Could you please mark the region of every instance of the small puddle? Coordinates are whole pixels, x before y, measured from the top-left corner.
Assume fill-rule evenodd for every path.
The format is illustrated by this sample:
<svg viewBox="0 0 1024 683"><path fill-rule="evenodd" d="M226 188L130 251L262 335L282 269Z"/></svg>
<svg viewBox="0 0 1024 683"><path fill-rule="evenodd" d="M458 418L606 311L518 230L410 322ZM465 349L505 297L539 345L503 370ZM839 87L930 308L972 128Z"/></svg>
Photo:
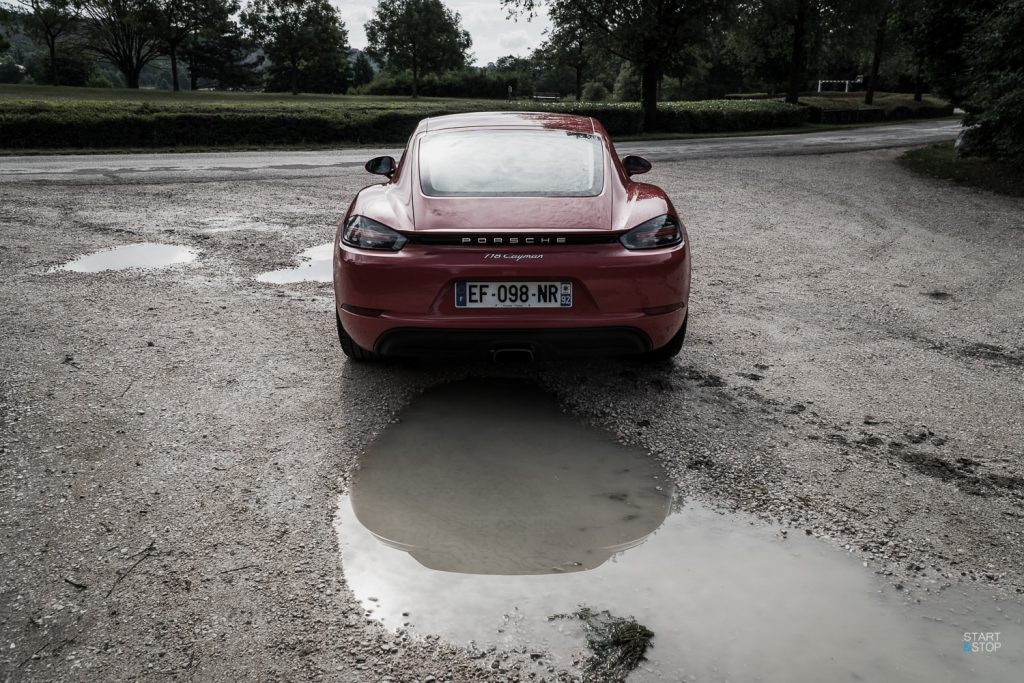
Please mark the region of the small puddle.
<svg viewBox="0 0 1024 683"><path fill-rule="evenodd" d="M193 249L179 245L152 243L139 243L116 247L84 255L52 269L51 272L60 270L87 273L133 269L155 269L177 264L193 262L199 254Z"/></svg>
<svg viewBox="0 0 1024 683"><path fill-rule="evenodd" d="M333 278L333 243L327 243L304 250L298 257L304 261L298 267L275 270L257 276L257 281L279 284L286 284L306 281L321 282L331 282Z"/></svg>
<svg viewBox="0 0 1024 683"><path fill-rule="evenodd" d="M527 383L494 380L454 383L427 392L412 403L369 449L336 516L346 582L362 605L389 629L407 628L420 635L437 635L453 643L548 650L560 667L588 661L587 643L579 612L635 619L654 633L645 661L627 677L629 681L821 681L1015 680L1024 666L1024 633L1020 605L995 602L951 589L921 604L909 605L905 594L889 589L850 555L804 535L788 538L746 515L723 514L676 498L662 468L643 452L625 447L562 414L553 398ZM964 633L998 633L1002 646L995 652L964 653ZM603 671L592 680L622 680Z"/></svg>

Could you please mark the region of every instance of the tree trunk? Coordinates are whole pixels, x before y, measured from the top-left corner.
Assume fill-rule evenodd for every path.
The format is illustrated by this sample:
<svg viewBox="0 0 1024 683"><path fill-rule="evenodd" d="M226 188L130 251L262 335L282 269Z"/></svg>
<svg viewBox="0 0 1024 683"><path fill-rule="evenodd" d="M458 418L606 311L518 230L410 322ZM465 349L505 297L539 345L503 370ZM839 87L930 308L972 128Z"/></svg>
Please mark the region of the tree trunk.
<svg viewBox="0 0 1024 683"><path fill-rule="evenodd" d="M58 72L56 60L56 37L49 37L48 35L47 40L50 58L49 72L50 86L58 86Z"/></svg>
<svg viewBox="0 0 1024 683"><path fill-rule="evenodd" d="M922 100L924 86L923 77L923 67L920 61L918 61L915 77L914 102L921 102Z"/></svg>
<svg viewBox="0 0 1024 683"><path fill-rule="evenodd" d="M298 94L299 90L298 85L298 68L296 62L293 60L290 67L290 89L293 96Z"/></svg>
<svg viewBox="0 0 1024 683"><path fill-rule="evenodd" d="M418 96L418 83L419 71L417 62L414 59L412 71L413 76L412 83L412 98L417 100Z"/></svg>
<svg viewBox="0 0 1024 683"><path fill-rule="evenodd" d="M190 84L190 90L194 92L198 89L198 75L193 65L190 64L189 68Z"/></svg>
<svg viewBox="0 0 1024 683"><path fill-rule="evenodd" d="M179 80L178 65L176 51L176 46L170 45L170 56L169 54L171 66L173 91L176 92L180 91L179 84Z"/></svg>
<svg viewBox="0 0 1024 683"><path fill-rule="evenodd" d="M793 38L788 83L786 97L786 102L793 104L798 104L800 91L804 76L804 64L806 48L806 35L808 8L808 0L798 0L796 13L793 23Z"/></svg>
<svg viewBox="0 0 1024 683"><path fill-rule="evenodd" d="M127 87L130 89L138 89L140 84L140 77L141 67L131 66L133 67L123 68L122 72L125 78Z"/></svg>
<svg viewBox="0 0 1024 683"><path fill-rule="evenodd" d="M582 91L582 65L577 64L575 68L575 99L578 103L581 99Z"/></svg>
<svg viewBox="0 0 1024 683"><path fill-rule="evenodd" d="M883 52L886 26L888 19L888 8L878 22L875 38L872 63L865 94L864 103L867 105L872 105L874 96L876 90L881 58Z"/></svg>
<svg viewBox="0 0 1024 683"><path fill-rule="evenodd" d="M655 130L657 125L657 105L658 89L661 78L661 65L656 62L642 64L641 75L641 103L644 117L643 124L643 132L651 132Z"/></svg>

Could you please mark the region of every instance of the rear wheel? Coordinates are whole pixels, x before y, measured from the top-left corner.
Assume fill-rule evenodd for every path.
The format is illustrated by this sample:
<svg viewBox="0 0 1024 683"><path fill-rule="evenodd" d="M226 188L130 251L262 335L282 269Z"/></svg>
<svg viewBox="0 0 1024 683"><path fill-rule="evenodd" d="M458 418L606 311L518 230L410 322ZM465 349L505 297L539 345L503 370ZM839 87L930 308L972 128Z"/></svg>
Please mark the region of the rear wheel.
<svg viewBox="0 0 1024 683"><path fill-rule="evenodd" d="M688 318L688 313L679 330L670 340L667 344L660 348L651 351L641 356L645 361L654 362L666 361L676 356L680 351L684 342L686 334Z"/></svg>
<svg viewBox="0 0 1024 683"><path fill-rule="evenodd" d="M338 335L341 348L343 352L346 356L354 361L361 362L379 359L379 355L360 346L352 339L344 329L341 322L340 317L336 310L336 319Z"/></svg>

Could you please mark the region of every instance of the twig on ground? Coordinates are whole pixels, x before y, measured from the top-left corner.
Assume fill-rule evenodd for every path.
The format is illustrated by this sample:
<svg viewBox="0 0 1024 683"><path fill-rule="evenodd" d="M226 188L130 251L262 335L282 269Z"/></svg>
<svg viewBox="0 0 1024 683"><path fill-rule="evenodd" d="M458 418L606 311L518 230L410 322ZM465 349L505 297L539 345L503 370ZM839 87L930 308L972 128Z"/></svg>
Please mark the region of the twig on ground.
<svg viewBox="0 0 1024 683"><path fill-rule="evenodd" d="M140 558L126 570L120 572L117 578L107 593L105 597L109 597L117 587L119 583L125 579L136 567L149 557L152 551L155 547L155 539L150 541L149 545L141 551L129 557L128 559L138 557Z"/></svg>

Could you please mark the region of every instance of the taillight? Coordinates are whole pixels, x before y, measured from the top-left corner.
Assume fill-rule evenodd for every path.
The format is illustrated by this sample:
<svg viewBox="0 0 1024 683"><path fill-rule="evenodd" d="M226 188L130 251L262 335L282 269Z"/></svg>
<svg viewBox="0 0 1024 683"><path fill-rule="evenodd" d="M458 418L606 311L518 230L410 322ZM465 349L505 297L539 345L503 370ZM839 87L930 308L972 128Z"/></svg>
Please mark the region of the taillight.
<svg viewBox="0 0 1024 683"><path fill-rule="evenodd" d="M663 215L640 224L628 232L622 235L619 239L624 247L631 250L648 249L672 246L682 243L682 231L678 220L670 215Z"/></svg>
<svg viewBox="0 0 1024 683"><path fill-rule="evenodd" d="M344 227L341 240L344 245L362 249L399 251L407 242L407 238L396 231L378 222L363 216L356 215L349 218Z"/></svg>

